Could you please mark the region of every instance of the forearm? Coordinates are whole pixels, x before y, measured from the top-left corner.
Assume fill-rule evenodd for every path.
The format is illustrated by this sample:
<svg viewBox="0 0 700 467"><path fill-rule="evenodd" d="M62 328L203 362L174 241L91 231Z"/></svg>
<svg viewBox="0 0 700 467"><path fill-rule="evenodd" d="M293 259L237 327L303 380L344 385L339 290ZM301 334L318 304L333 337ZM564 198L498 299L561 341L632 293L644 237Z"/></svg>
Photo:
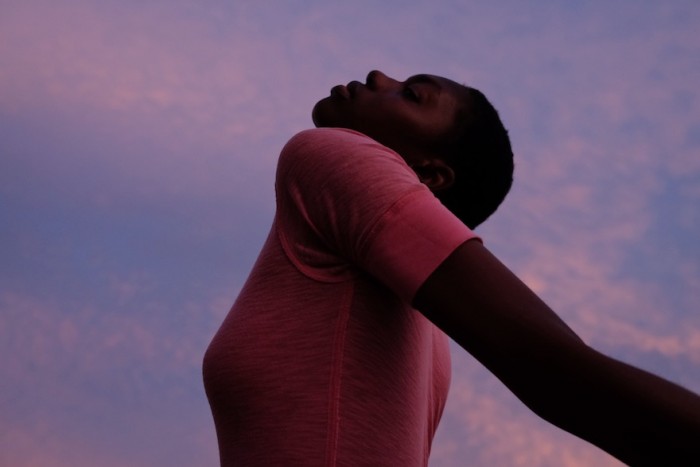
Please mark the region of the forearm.
<svg viewBox="0 0 700 467"><path fill-rule="evenodd" d="M494 373L527 405L540 416L563 429L591 442L629 465L695 465L700 458L700 398L692 392L652 374L606 356L588 348L571 353L559 350L557 357L524 363L515 357L515 365L496 365Z"/></svg>
<svg viewBox="0 0 700 467"><path fill-rule="evenodd" d="M536 414L553 424L597 446L629 465L696 465L700 457L700 397L681 387L647 372L601 354L575 338L565 337L551 348L546 338L526 345L503 346L496 352L484 341L455 334L453 338L481 362Z"/></svg>
<svg viewBox="0 0 700 467"><path fill-rule="evenodd" d="M595 444L620 459L633 465L652 463L658 465L678 465L690 458L697 461L700 455L700 397L668 381L603 355L587 346L555 313L482 246L474 242L467 242L440 266L419 290L413 304L506 384L508 388L536 413L552 423Z"/></svg>

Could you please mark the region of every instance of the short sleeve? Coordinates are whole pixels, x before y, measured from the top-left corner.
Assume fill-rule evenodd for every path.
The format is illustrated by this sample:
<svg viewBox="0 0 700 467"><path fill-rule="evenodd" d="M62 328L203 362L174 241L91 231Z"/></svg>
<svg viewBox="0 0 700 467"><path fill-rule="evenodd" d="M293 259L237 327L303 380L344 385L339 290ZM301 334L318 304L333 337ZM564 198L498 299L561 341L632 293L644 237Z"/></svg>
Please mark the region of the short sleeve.
<svg viewBox="0 0 700 467"><path fill-rule="evenodd" d="M398 296L410 303L418 289L433 271L464 241L478 237L440 203L397 153L364 135L350 130L321 128L304 131L294 136L283 149L279 160L276 181L278 234L287 255L300 271L317 280L332 282L345 279L358 269L370 274L392 289Z"/></svg>

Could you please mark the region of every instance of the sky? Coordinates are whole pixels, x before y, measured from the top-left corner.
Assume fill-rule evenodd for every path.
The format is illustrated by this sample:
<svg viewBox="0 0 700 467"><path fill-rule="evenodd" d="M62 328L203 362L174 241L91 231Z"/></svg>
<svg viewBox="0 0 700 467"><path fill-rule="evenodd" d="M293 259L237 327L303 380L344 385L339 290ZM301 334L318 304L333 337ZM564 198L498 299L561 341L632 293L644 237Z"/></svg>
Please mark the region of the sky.
<svg viewBox="0 0 700 467"><path fill-rule="evenodd" d="M214 427L201 380L202 354L239 292L269 228L274 211L273 175L280 148L294 133L311 126L310 109L332 86L364 77L374 68L400 79L422 72L442 75L482 90L500 111L517 153L514 189L498 213L477 230L489 248L550 305L590 346L700 392L700 94L700 3L690 0L654 1L353 1L292 0L287 2L164 0L0 0L0 467L103 467L216 466L218 459ZM621 466L604 452L538 419L468 354L453 345L453 382L443 420L433 445L431 466Z"/></svg>

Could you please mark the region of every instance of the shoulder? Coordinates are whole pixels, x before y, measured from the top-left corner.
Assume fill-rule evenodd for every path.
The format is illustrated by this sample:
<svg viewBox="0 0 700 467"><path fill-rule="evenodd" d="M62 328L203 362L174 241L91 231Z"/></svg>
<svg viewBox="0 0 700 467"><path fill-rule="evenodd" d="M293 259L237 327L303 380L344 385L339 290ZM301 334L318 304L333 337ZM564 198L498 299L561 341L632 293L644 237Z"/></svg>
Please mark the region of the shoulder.
<svg viewBox="0 0 700 467"><path fill-rule="evenodd" d="M302 131L293 136L284 146L280 155L279 165L304 163L319 164L355 163L363 161L356 160L360 155L366 158L392 159L403 162L400 156L392 150L363 134L352 130L340 128L315 128Z"/></svg>
<svg viewBox="0 0 700 467"><path fill-rule="evenodd" d="M292 137L283 148L282 154L292 154L300 152L315 152L321 150L336 149L345 147L350 148L356 146L371 145L381 145L367 136L359 132L353 130L341 128L314 128L301 131Z"/></svg>
<svg viewBox="0 0 700 467"><path fill-rule="evenodd" d="M316 128L299 132L288 141L283 148L278 162L277 175L277 183L285 183L293 181L311 183L316 186L320 183L327 184L337 179L346 183L349 179L360 178L388 177L393 180L402 179L414 183L418 181L414 172L396 152L361 133L351 130L339 128Z"/></svg>

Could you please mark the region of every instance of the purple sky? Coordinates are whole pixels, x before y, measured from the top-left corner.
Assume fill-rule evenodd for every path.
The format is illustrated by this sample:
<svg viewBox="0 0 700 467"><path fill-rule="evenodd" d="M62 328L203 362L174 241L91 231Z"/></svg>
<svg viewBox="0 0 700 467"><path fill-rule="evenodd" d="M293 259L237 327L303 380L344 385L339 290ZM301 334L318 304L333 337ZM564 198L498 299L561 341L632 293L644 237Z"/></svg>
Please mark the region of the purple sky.
<svg viewBox="0 0 700 467"><path fill-rule="evenodd" d="M590 345L700 392L700 94L700 3L693 1L492 2L304 1L285 2L164 0L2 0L0 14L0 466L91 467L215 466L218 458L214 430L200 378L202 353L245 280L273 216L273 173L280 146L297 131L310 126L310 107L334 85L362 78L375 67L400 79L418 72L438 73L481 89L492 99L510 130L517 158L516 184L505 206L479 231L490 248L553 307ZM433 451L432 465L547 466L620 465L601 451L537 419L470 357L455 346L453 387Z"/></svg>

